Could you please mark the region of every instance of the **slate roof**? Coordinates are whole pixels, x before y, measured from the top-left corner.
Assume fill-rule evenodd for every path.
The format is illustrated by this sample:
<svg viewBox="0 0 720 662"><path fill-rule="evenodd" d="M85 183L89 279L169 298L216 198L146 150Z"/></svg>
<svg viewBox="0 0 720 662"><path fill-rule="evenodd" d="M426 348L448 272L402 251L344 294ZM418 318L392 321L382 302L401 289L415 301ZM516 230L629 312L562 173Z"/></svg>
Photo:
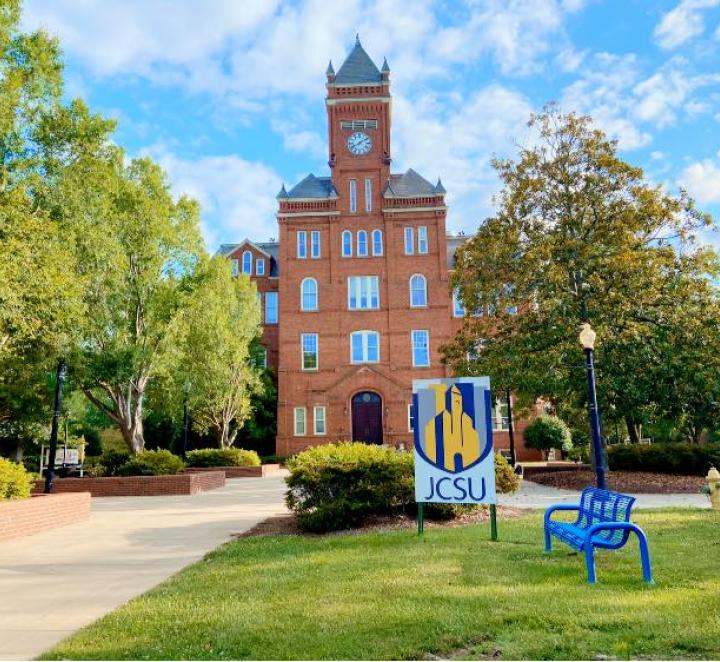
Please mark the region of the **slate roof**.
<svg viewBox="0 0 720 662"><path fill-rule="evenodd" d="M358 36L354 47L338 71L334 79L335 85L350 85L370 83L372 84L381 83L383 79L380 71L365 51L360 43Z"/></svg>
<svg viewBox="0 0 720 662"><path fill-rule="evenodd" d="M433 185L411 168L403 174L391 174L390 180L387 184L383 193L384 197L389 198L402 198L426 196L433 196L446 192L439 179L437 187Z"/></svg>
<svg viewBox="0 0 720 662"><path fill-rule="evenodd" d="M242 242L231 244L222 244L218 250L218 254L225 256L229 255L244 244L248 244L257 248L264 252L270 256L269 263L269 267L266 271L266 274L271 277L277 277L279 273L278 266L279 242L253 242L247 239Z"/></svg>
<svg viewBox="0 0 720 662"><path fill-rule="evenodd" d="M311 173L288 192L284 192L284 185L279 196L288 199L306 199L320 199L337 198L338 195L330 177L317 177Z"/></svg>

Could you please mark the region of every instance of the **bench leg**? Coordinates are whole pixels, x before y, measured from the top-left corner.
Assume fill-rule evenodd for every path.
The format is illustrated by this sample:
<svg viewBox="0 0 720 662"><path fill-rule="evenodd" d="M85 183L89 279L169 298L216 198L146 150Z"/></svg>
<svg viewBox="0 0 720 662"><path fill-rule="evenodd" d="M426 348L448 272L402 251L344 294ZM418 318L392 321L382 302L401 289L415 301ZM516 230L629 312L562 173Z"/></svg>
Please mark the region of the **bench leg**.
<svg viewBox="0 0 720 662"><path fill-rule="evenodd" d="M544 549L545 553L550 553L551 551L551 538L550 533L547 528L546 526L544 529L545 544L545 548Z"/></svg>
<svg viewBox="0 0 720 662"><path fill-rule="evenodd" d="M645 534L639 527L635 527L634 530L638 538L642 565L643 579L646 583L654 584L652 576L648 542Z"/></svg>
<svg viewBox="0 0 720 662"><path fill-rule="evenodd" d="M594 557L594 549L592 544L588 541L585 545L585 553L587 572L587 579L589 584L593 584L597 583L596 576Z"/></svg>

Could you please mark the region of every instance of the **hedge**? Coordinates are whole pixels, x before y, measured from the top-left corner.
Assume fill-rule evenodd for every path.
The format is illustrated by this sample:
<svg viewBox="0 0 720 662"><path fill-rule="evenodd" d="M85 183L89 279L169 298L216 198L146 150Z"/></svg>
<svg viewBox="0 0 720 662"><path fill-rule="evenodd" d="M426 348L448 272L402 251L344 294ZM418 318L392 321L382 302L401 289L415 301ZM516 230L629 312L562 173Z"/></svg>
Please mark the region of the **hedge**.
<svg viewBox="0 0 720 662"><path fill-rule="evenodd" d="M132 457L123 465L118 470L118 475L127 476L137 476L176 475L184 470L185 465L181 458L171 453L169 450L157 450L143 451Z"/></svg>
<svg viewBox="0 0 720 662"><path fill-rule="evenodd" d="M607 447L609 469L619 471L643 471L672 474L689 475L706 475L711 465L720 467L720 443L704 444L671 443L673 444L656 444L646 445L642 444L616 445Z"/></svg>
<svg viewBox="0 0 720 662"><path fill-rule="evenodd" d="M201 449L188 452L186 458L188 466L193 467L213 467L236 466L240 467L261 466L261 461L259 455L254 451L247 450L236 448L227 448L225 449Z"/></svg>
<svg viewBox="0 0 720 662"><path fill-rule="evenodd" d="M26 470L22 464L16 463L4 458L0 457L0 500L17 499L24 499L30 496L34 478L32 474Z"/></svg>
<svg viewBox="0 0 720 662"><path fill-rule="evenodd" d="M287 464L290 474L286 481L289 488L286 497L287 506L295 512L301 527L309 531L322 532L359 526L368 516L385 515L401 512L415 512L413 454L388 448L360 443L341 442L311 448L290 459ZM497 492L517 490L518 479L503 457L495 456ZM444 504L432 504L425 513L430 517L449 518L468 510L467 506Z"/></svg>

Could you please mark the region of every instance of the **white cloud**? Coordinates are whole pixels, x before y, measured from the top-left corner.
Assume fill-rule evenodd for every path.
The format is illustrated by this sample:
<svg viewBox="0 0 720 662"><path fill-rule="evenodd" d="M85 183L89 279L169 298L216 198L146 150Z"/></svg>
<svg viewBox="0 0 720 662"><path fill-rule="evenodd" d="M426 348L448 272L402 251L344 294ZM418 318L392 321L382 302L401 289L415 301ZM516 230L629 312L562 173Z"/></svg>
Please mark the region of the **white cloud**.
<svg viewBox="0 0 720 662"><path fill-rule="evenodd" d="M703 33L705 29L703 10L720 5L720 0L682 0L678 5L664 15L654 31L655 42L663 49L674 49L691 39Z"/></svg>
<svg viewBox="0 0 720 662"><path fill-rule="evenodd" d="M396 157L392 169L397 172L412 167L434 183L440 175L448 192L449 215L448 224L450 229L475 230L482 219L492 213L492 195L499 190L500 183L490 161L494 154L501 156L515 156L518 142L528 133L526 124L533 107L523 95L499 85L490 85L466 97L459 93L440 96L431 94L412 99L396 96L394 100L393 153Z"/></svg>
<svg viewBox="0 0 720 662"><path fill-rule="evenodd" d="M185 194L198 200L202 207L203 233L210 250L214 250L219 243L237 241L246 237L262 240L278 236L275 215L277 208L276 195L280 188L281 178L273 169L263 163L247 161L235 156L206 156L196 159L187 159L176 155L162 145L153 145L142 152L154 158L168 172L174 194Z"/></svg>
<svg viewBox="0 0 720 662"><path fill-rule="evenodd" d="M704 160L692 163L683 170L678 179L678 183L700 202L705 204L712 203L720 203L720 161L709 159ZM717 156L720 157L720 151Z"/></svg>

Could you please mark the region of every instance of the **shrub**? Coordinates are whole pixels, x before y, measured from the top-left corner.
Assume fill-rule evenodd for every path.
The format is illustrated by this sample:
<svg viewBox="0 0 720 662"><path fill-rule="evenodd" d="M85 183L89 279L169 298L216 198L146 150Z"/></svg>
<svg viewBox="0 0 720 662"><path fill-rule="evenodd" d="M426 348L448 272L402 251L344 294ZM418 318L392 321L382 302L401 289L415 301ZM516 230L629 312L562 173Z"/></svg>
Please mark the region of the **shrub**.
<svg viewBox="0 0 720 662"><path fill-rule="evenodd" d="M711 465L720 466L720 444L716 443L699 445L675 443L671 444L656 444L648 445L640 444L618 445L608 447L608 460L610 469L618 471L645 471L661 473L687 475L705 475Z"/></svg>
<svg viewBox="0 0 720 662"><path fill-rule="evenodd" d="M342 442L317 447L304 451L287 461L290 475L286 480L289 488L286 498L287 506L296 513L301 527L318 532L348 528L360 525L367 516L390 514L401 511L415 512L413 453L359 443ZM516 491L519 480L505 459L496 454L495 459L496 486L499 493ZM425 513L430 518L449 519L475 509L473 504L428 504Z"/></svg>
<svg viewBox="0 0 720 662"><path fill-rule="evenodd" d="M0 457L0 500L15 499L24 499L30 496L34 480L33 475L22 465Z"/></svg>
<svg viewBox="0 0 720 662"><path fill-rule="evenodd" d="M548 450L553 448L568 451L572 448L572 437L570 429L566 423L561 419L555 416L542 415L533 420L525 429L524 433L525 447L541 450Z"/></svg>
<svg viewBox="0 0 720 662"><path fill-rule="evenodd" d="M160 450L143 451L132 457L119 469L118 475L129 476L146 476L175 475L183 471L185 465L182 459L167 450L162 449Z"/></svg>
<svg viewBox="0 0 720 662"><path fill-rule="evenodd" d="M236 466L241 467L260 466L261 463L260 458L256 452L237 448L228 448L224 449L204 449L194 450L187 453L187 465L193 467L213 467Z"/></svg>
<svg viewBox="0 0 720 662"><path fill-rule="evenodd" d="M366 516L386 514L403 507L414 500L413 471L413 455L392 449L360 443L341 442L311 448L290 459L287 464L290 474L286 481L289 488L286 498L287 506L295 512L302 527L312 531L326 531L358 526Z"/></svg>
<svg viewBox="0 0 720 662"><path fill-rule="evenodd" d="M101 475L110 476L115 476L120 475L121 468L130 460L130 456L127 451L121 452L114 449L108 449L101 455L98 466L105 472Z"/></svg>

